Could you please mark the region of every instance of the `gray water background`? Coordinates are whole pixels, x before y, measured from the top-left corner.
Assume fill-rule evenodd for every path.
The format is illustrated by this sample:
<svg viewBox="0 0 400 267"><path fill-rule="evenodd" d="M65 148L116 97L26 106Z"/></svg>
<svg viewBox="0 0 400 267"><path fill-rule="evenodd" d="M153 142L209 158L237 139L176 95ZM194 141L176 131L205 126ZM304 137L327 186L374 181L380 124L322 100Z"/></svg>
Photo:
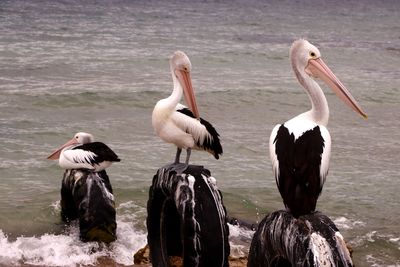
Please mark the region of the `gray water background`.
<svg viewBox="0 0 400 267"><path fill-rule="evenodd" d="M317 208L332 218L354 250L355 266L400 266L399 152L400 138L400 1L394 1L149 1L13 1L1 0L0 8L0 228L4 235L0 242L6 251L22 236L65 235L65 227L60 221L58 203L62 171L55 162L45 160L49 154L79 131L87 131L112 148L123 160L108 169L119 209L117 216L125 216L125 224L132 217L133 230L145 234L145 208L152 177L158 168L174 159L175 147L162 142L154 133L151 124L151 113L155 103L170 94L172 87L168 59L175 50L185 51L193 62L192 76L201 115L212 123L221 135L225 154L217 161L208 153L192 152L192 162L210 169L224 195L224 202L231 215L253 221L260 221L268 212L284 208L272 174L268 148L269 135L272 127L310 108L308 98L294 77L288 57L291 42L304 37L320 48L324 60L352 93L369 115L365 121L341 102L326 86L321 84L329 102L331 115L328 127L332 137L332 150L330 170ZM245 253L250 241L248 237L239 240ZM26 263L23 257L13 262Z"/></svg>

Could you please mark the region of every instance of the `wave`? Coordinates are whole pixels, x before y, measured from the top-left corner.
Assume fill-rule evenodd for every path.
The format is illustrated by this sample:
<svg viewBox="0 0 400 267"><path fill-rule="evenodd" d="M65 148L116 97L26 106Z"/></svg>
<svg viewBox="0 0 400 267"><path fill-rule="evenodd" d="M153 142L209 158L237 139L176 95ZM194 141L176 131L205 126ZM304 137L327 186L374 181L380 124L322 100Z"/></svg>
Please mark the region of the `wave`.
<svg viewBox="0 0 400 267"><path fill-rule="evenodd" d="M247 257L250 244L255 231L243 228L239 226L235 225L228 224L229 228L229 233L230 247L231 253L230 251L230 256L234 258Z"/></svg>
<svg viewBox="0 0 400 267"><path fill-rule="evenodd" d="M334 221L335 225L337 226L339 230L347 230L366 226L366 223L358 220L351 220L345 217L337 217L339 218L335 218Z"/></svg>
<svg viewBox="0 0 400 267"><path fill-rule="evenodd" d="M135 228L130 221L132 218L132 214L126 214L121 216L117 217L117 241L107 246L105 244L94 242L85 243L79 240L79 229L77 223L73 223L67 228L63 234L55 234L47 233L40 236L25 237L23 236L18 237L14 240L10 240L4 232L0 229L0 266L36 265L43 266L69 266L96 265L103 262L105 258L120 265L128 266L133 265L133 254L145 245L147 241L147 234ZM240 257L247 256L248 250L248 246L254 233L254 231L244 229L237 226L229 225L230 235L231 255L234 257ZM130 205L133 203L129 202L120 205Z"/></svg>
<svg viewBox="0 0 400 267"><path fill-rule="evenodd" d="M121 215L117 215L117 240L110 245L94 242L85 243L79 240L79 229L77 221L68 226L62 234L57 234L47 233L40 236L33 236L29 237L21 236L12 241L1 229L0 232L0 266L36 265L45 266L68 266L95 265L104 258L108 258L117 263L123 265L133 265L133 254L147 243L147 234L143 231L136 228L135 223L137 216L124 211L127 209L138 209L137 205L131 202L122 203L117 209ZM58 204L53 204L54 208L58 210ZM139 214L144 211L138 211Z"/></svg>

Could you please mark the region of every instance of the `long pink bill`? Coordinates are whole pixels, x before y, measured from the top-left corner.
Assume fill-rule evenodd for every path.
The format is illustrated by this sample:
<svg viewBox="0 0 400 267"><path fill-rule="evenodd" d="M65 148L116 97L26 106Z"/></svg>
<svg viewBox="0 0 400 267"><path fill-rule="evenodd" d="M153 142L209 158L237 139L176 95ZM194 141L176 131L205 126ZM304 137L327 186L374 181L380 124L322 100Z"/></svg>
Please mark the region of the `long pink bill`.
<svg viewBox="0 0 400 267"><path fill-rule="evenodd" d="M310 59L307 68L306 66L306 71L310 74L323 80L336 94L339 98L355 111L365 118L367 118L367 114L363 110L351 94L330 69L324 62L322 59L319 58L315 59Z"/></svg>
<svg viewBox="0 0 400 267"><path fill-rule="evenodd" d="M55 151L49 156L46 158L51 160L55 160L59 159L61 153L63 149L69 146L76 144L78 144L77 140L74 138L72 139L63 145Z"/></svg>
<svg viewBox="0 0 400 267"><path fill-rule="evenodd" d="M196 101L193 87L192 86L190 72L183 70L176 70L175 72L181 84L182 84L184 97L187 104L193 113L196 118L199 119L200 117L199 112Z"/></svg>

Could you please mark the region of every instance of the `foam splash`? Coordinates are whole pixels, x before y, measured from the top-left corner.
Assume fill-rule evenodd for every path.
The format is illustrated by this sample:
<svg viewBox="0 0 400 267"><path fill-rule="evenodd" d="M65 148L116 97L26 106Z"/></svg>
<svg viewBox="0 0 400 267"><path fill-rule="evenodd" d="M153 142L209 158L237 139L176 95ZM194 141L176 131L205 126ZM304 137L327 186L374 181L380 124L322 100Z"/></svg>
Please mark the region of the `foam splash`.
<svg viewBox="0 0 400 267"><path fill-rule="evenodd" d="M400 249L400 237L390 237L389 239L389 243L390 242L398 247L399 251Z"/></svg>
<svg viewBox="0 0 400 267"><path fill-rule="evenodd" d="M255 231L243 228L239 226L235 225L228 224L229 228L229 238L231 254L232 257L237 258L243 257L248 255L249 250L249 246L250 244Z"/></svg>
<svg viewBox="0 0 400 267"><path fill-rule="evenodd" d="M14 265L25 264L45 266L66 266L93 265L97 263L100 258L105 257L113 259L116 263L124 265L133 265L133 254L145 245L147 236L145 232L136 229L134 225L137 220L136 215L129 214L126 209L140 209L139 214L143 208L136 205L132 202L128 202L120 205L117 209L117 240L108 246L104 244L93 242L84 243L79 240L79 231L77 223L69 225L63 234L46 234L39 236L27 237L21 236L12 241L7 236L1 229L0 232L0 265L10 266Z"/></svg>
<svg viewBox="0 0 400 267"><path fill-rule="evenodd" d="M399 263L389 264L386 263L385 260L379 258L371 254L367 254L366 257L366 262L368 262L370 267L398 267L400 266Z"/></svg>
<svg viewBox="0 0 400 267"><path fill-rule="evenodd" d="M228 224L230 233L230 237L239 237L248 239L252 239L253 236L255 232L254 230L250 230L236 225Z"/></svg>
<svg viewBox="0 0 400 267"><path fill-rule="evenodd" d="M361 221L355 220L351 220L345 217L337 217L339 218L335 218L333 221L340 231L341 230L347 230L352 229L358 227L362 227L366 226L366 223Z"/></svg>
<svg viewBox="0 0 400 267"><path fill-rule="evenodd" d="M398 256L398 252L400 249L400 239L399 235L392 234L382 233L378 231L370 231L362 235L356 237L349 243L355 248L368 248L366 247L376 248L369 251L370 253L365 255L365 261L372 267L400 267L400 260ZM378 247L383 249L375 249Z"/></svg>
<svg viewBox="0 0 400 267"><path fill-rule="evenodd" d="M399 250L400 250L400 238L398 235L388 234L384 234L377 231L371 231L364 234L366 235L359 236L353 240L353 243L358 246L362 246L367 244L369 243L373 243L377 242L382 241L386 242Z"/></svg>
<svg viewBox="0 0 400 267"><path fill-rule="evenodd" d="M72 228L67 234L63 235L45 234L39 237L19 237L14 241L9 241L6 235L0 230L0 263L5 265L30 264L35 265L58 266L75 266L78 264L82 264L86 265L96 263L96 259L99 257L108 255L106 250L99 250L99 243L83 243L79 241L79 237L78 228Z"/></svg>

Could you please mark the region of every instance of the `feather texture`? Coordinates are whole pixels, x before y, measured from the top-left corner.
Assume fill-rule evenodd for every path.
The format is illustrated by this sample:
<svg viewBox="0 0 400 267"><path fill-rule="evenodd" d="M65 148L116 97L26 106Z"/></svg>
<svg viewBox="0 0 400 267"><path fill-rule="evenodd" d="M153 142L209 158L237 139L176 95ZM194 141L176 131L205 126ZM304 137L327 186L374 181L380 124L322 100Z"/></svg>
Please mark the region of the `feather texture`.
<svg viewBox="0 0 400 267"><path fill-rule="evenodd" d="M187 117L182 120L177 120L176 123L181 126L184 131L192 135L195 142L195 149L199 149L207 151L214 155L215 159L219 159L219 157L223 152L218 133L212 125L207 121L201 118L200 119L196 119L193 113L187 108L180 104L180 109L177 109L177 112L182 114ZM176 115L180 117L180 115Z"/></svg>
<svg viewBox="0 0 400 267"><path fill-rule="evenodd" d="M116 154L106 145L100 142L94 142L80 145L65 150L61 153L59 161L59 165L63 168L68 169L87 169L91 170L100 171L110 166L112 162L119 162L120 160Z"/></svg>
<svg viewBox="0 0 400 267"><path fill-rule="evenodd" d="M304 132L296 138L295 134L288 129L284 123L275 127L270 137L271 147L271 158L277 184L285 205L295 216L309 213L315 210L317 200L321 192L328 170L329 165L330 143L330 137L325 127L317 125L310 129Z"/></svg>

